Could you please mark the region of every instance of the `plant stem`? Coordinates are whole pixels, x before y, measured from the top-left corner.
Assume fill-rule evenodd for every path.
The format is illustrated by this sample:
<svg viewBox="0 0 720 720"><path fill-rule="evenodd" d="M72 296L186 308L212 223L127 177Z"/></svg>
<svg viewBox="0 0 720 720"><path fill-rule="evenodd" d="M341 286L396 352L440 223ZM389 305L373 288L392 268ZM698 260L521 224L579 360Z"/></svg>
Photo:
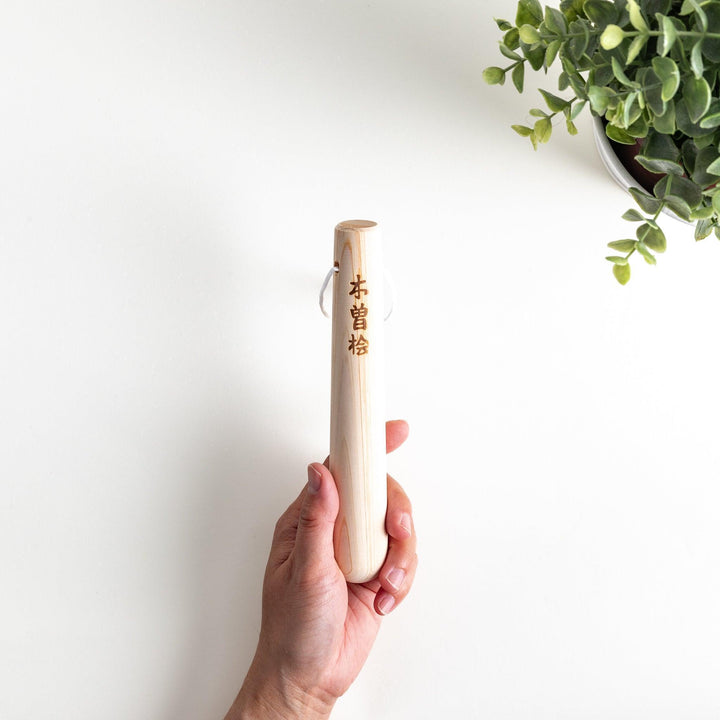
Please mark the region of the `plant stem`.
<svg viewBox="0 0 720 720"><path fill-rule="evenodd" d="M687 37L701 39L707 38L720 39L720 33L689 31L683 31L677 30L676 33L678 37ZM640 35L645 35L651 37L657 37L662 36L665 34L663 30L649 31L627 31L623 30L625 37L636 37Z"/></svg>
<svg viewBox="0 0 720 720"><path fill-rule="evenodd" d="M682 31L678 30L676 33L678 37L703 39L705 38L720 39L720 33L689 31ZM585 33L568 33L564 34L539 34L542 41L551 41L562 39L568 39L578 37L585 37ZM650 37L659 37L665 34L663 30L633 31L623 30L624 37L636 37L640 35L644 35ZM596 36L601 34L605 30L596 29L588 30L588 36Z"/></svg>
<svg viewBox="0 0 720 720"><path fill-rule="evenodd" d="M526 62L528 60L525 58L521 58L520 60L516 61L507 67L502 69L504 73L506 73L511 70L515 68L518 65Z"/></svg>

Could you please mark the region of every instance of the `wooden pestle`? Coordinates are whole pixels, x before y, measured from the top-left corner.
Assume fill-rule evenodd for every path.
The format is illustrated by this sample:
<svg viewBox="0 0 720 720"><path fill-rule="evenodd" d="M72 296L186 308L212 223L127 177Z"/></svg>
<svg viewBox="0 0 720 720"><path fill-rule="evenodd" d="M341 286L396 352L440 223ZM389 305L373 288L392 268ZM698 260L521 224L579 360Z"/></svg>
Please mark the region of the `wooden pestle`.
<svg viewBox="0 0 720 720"><path fill-rule="evenodd" d="M335 527L334 540L336 559L348 582L361 583L373 579L381 567L387 553L388 541L385 525L387 502L384 366L384 274L380 228L374 221L352 220L339 223L335 229L334 258L336 270L333 289L331 419L329 467L335 479L340 496L340 510Z"/></svg>

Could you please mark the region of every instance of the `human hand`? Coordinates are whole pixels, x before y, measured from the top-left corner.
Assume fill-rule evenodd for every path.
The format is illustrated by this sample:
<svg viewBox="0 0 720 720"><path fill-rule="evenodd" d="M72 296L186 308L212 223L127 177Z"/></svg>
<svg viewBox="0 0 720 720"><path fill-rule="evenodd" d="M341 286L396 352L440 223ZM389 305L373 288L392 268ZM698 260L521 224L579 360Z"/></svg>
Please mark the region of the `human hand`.
<svg viewBox="0 0 720 720"><path fill-rule="evenodd" d="M285 720L327 718L336 700L348 689L365 662L380 626L382 617L396 607L410 591L417 565L416 543L410 502L399 484L388 475L388 505L386 527L389 537L388 553L377 579L361 584L348 584L334 559L333 530L339 507L336 485L326 465L314 463L308 467L308 484L279 520L276 526L264 580L262 622L258 648L242 689L225 720L260 718ZM408 436L408 425L403 421L391 421L386 424L386 444L388 453L400 446Z"/></svg>

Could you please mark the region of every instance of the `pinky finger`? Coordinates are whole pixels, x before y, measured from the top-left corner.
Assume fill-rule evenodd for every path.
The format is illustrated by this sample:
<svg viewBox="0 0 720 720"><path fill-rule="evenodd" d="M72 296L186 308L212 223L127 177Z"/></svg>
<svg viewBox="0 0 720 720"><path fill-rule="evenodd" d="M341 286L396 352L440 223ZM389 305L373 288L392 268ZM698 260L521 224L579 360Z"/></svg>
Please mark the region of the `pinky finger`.
<svg viewBox="0 0 720 720"><path fill-rule="evenodd" d="M407 570L401 586L396 592L392 593L382 588L379 589L375 597L374 604L375 611L380 615L387 615L399 605L408 594L412 586L416 573L418 562L417 554L415 554Z"/></svg>

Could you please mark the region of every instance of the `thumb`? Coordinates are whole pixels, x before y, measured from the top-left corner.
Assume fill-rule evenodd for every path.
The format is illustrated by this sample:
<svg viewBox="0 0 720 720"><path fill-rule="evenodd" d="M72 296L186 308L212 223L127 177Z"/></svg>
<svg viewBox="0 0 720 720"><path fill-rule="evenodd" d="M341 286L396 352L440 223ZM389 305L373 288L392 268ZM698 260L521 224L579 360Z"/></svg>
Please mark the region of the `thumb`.
<svg viewBox="0 0 720 720"><path fill-rule="evenodd" d="M306 567L324 566L329 561L334 562L333 537L334 525L339 509L339 500L336 486L330 471L321 463L312 463L308 468L308 480L299 516L294 552L299 565Z"/></svg>

